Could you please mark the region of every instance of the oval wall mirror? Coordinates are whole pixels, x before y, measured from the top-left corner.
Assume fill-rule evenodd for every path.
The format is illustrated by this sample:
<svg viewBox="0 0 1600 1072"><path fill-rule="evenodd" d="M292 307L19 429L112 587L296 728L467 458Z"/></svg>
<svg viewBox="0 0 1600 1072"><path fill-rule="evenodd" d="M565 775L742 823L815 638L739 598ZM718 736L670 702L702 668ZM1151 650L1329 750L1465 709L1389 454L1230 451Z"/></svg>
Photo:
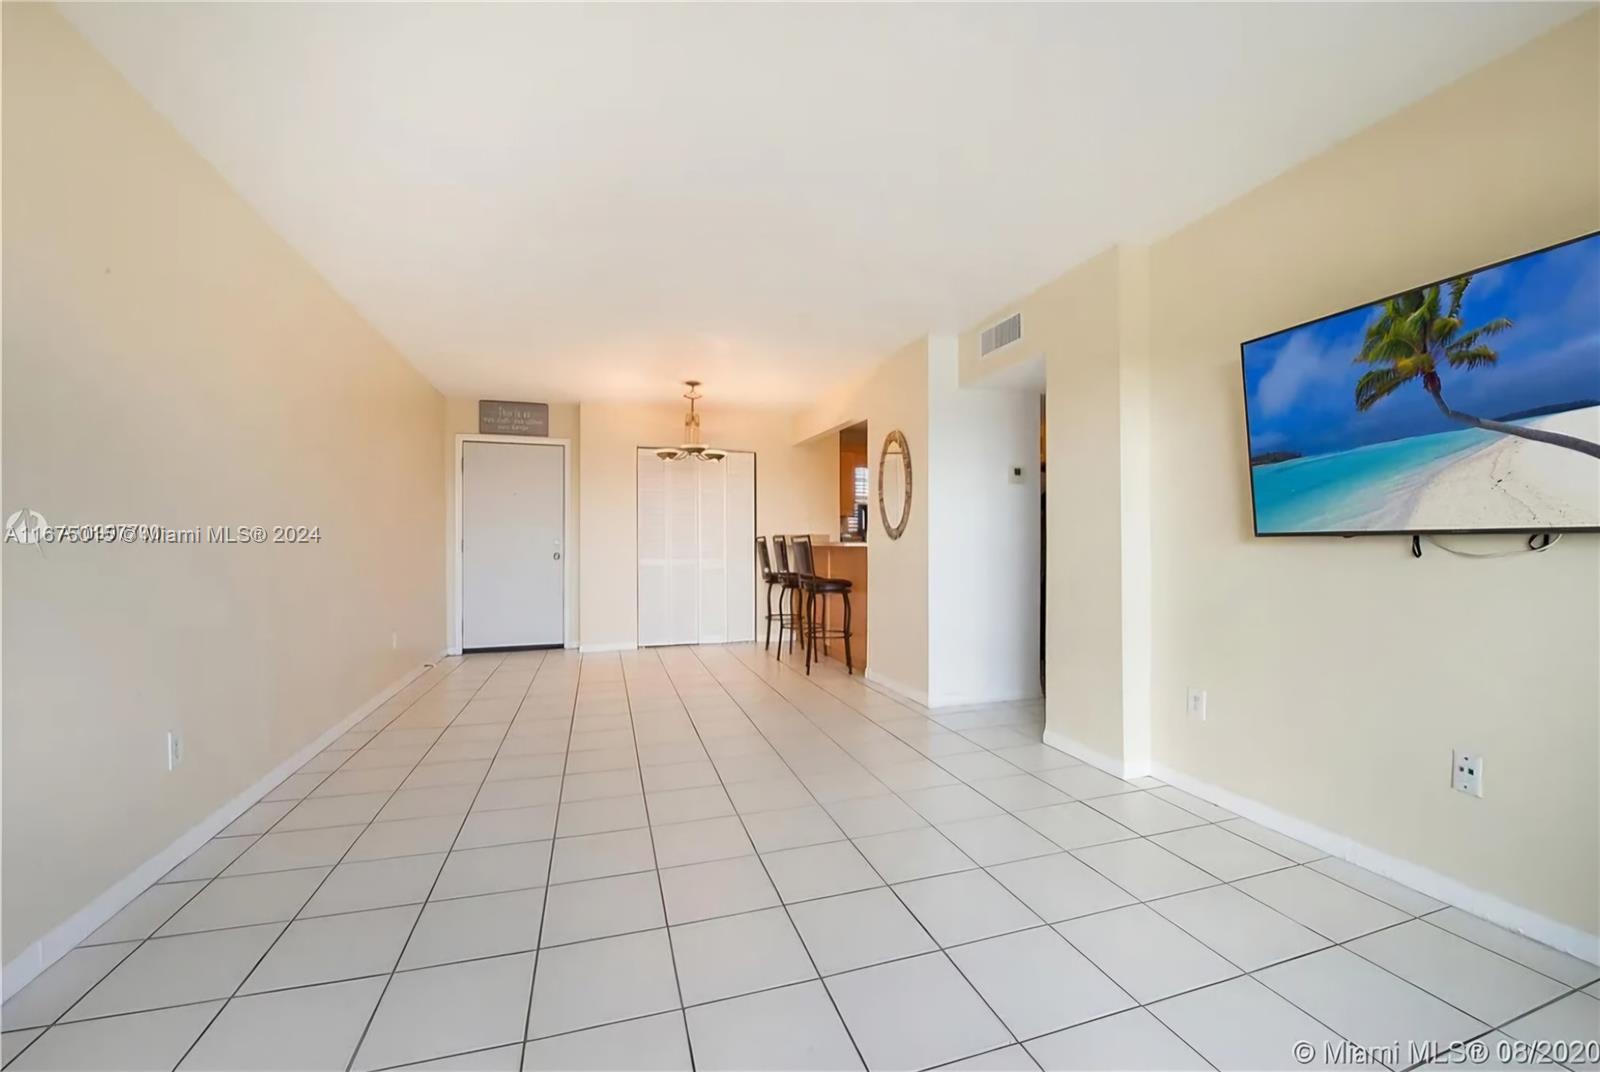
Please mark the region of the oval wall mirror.
<svg viewBox="0 0 1600 1072"><path fill-rule="evenodd" d="M912 462L906 438L900 430L893 430L885 438L880 456L878 475L878 503L884 531L892 539L901 538L909 518L912 499Z"/></svg>

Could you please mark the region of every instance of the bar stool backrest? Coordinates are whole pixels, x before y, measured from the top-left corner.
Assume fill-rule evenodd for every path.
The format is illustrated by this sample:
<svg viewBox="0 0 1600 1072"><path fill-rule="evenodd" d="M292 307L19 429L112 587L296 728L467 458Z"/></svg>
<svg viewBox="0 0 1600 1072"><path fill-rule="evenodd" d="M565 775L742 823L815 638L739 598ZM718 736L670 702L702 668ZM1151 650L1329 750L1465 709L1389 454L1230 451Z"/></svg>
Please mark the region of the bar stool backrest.
<svg viewBox="0 0 1600 1072"><path fill-rule="evenodd" d="M773 572L766 539L764 536L756 536L756 543L758 562L762 579L766 583L774 583Z"/></svg>
<svg viewBox="0 0 1600 1072"><path fill-rule="evenodd" d="M795 553L795 572L802 577L815 577L814 560L812 550L811 539L809 535L799 535L789 537Z"/></svg>
<svg viewBox="0 0 1600 1072"><path fill-rule="evenodd" d="M792 572L787 551L787 540L785 536L775 535L773 539L773 546L776 556L777 568L779 573L788 573Z"/></svg>

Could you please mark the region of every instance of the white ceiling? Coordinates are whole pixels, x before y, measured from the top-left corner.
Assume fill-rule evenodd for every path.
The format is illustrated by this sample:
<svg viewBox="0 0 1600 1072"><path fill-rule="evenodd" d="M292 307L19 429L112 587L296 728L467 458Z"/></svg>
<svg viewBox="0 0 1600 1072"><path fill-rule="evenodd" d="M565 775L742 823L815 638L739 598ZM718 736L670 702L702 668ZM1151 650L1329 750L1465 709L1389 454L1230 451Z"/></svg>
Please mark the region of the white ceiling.
<svg viewBox="0 0 1600 1072"><path fill-rule="evenodd" d="M546 399L677 398L679 378L701 377L710 402L795 406L928 330L958 330L1113 242L1153 240L1581 10L1549 4L833 5L110 4L65 4L65 14L252 204L439 387L449 394Z"/></svg>

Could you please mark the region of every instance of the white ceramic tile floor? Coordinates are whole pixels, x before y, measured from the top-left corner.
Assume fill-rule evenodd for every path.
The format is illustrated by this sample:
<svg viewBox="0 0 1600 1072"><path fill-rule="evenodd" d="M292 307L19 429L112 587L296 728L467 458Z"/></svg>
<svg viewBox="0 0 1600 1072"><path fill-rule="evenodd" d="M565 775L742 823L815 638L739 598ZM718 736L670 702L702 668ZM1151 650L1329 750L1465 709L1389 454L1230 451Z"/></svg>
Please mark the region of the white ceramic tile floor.
<svg viewBox="0 0 1600 1072"><path fill-rule="evenodd" d="M840 1019L839 1013L823 985L813 981L689 1008L685 1015L696 1068L710 1072L747 1072L754 1069L796 1071L862 1069L860 1054Z"/></svg>
<svg viewBox="0 0 1600 1072"><path fill-rule="evenodd" d="M108 1018L57 1025L40 1038L7 1067L20 1070L118 1070L171 1069L183 1058L223 1006L220 1002L209 1002Z"/></svg>
<svg viewBox="0 0 1600 1072"><path fill-rule="evenodd" d="M1092 916L1082 917L1056 925L1057 931L1095 961L1115 982L1144 1004L1239 975L1239 969L1145 905L1133 905Z"/></svg>
<svg viewBox="0 0 1600 1072"><path fill-rule="evenodd" d="M1292 1052L1297 1041L1323 1038L1327 1032L1316 1020L1252 978L1242 977L1187 993L1148 1006L1148 1010L1218 1069L1246 1069L1270 1072L1286 1067L1283 1055ZM1328 1067L1318 1053L1301 1067ZM1247 1030L1240 1030L1240 1025L1249 1025Z"/></svg>
<svg viewBox="0 0 1600 1072"><path fill-rule="evenodd" d="M675 1011L552 1037L527 1043L520 1067L527 1072L674 1072L692 1070L683 1015ZM514 1056L506 1068L518 1068Z"/></svg>
<svg viewBox="0 0 1600 1072"><path fill-rule="evenodd" d="M1137 1002L1062 936L1046 926L954 947L949 953L956 966L1018 1039L1032 1038L1129 1008Z"/></svg>
<svg viewBox="0 0 1600 1072"><path fill-rule="evenodd" d="M928 712L824 665L809 676L750 645L585 656L536 652L448 659L410 684L3 1005L6 1068L602 1069L1097 1068L1293 1068L1292 1043L1576 1039L1600 1034L1600 968L1505 931L1152 779L1120 780L1038 742L1043 710L1038 702Z"/></svg>
<svg viewBox="0 0 1600 1072"><path fill-rule="evenodd" d="M1361 1046L1376 1048L1393 1045L1396 1040L1447 1045L1476 1037L1488 1026L1344 948L1330 948L1268 968L1256 975L1259 981L1345 1038ZM1397 1061L1383 1062L1393 1068Z"/></svg>
<svg viewBox="0 0 1600 1072"><path fill-rule="evenodd" d="M346 1058L360 1038L384 990L385 979L376 977L241 996L231 1000L180 1064L180 1069L202 1072L229 1069L313 1069L329 1067Z"/></svg>
<svg viewBox="0 0 1600 1072"><path fill-rule="evenodd" d="M857 839L856 845L887 882L895 883L968 870L977 867L976 863L957 848L942 832L930 827L912 829L874 835Z"/></svg>
<svg viewBox="0 0 1600 1072"><path fill-rule="evenodd" d="M676 971L684 1004L695 1005L818 977L816 969L787 912L775 908L676 926L670 931Z"/></svg>
<svg viewBox="0 0 1600 1072"><path fill-rule="evenodd" d="M393 970L406 945L422 906L413 905L321 917L304 918L292 923L242 985L241 993L247 993L387 974Z"/></svg>
<svg viewBox="0 0 1600 1072"><path fill-rule="evenodd" d="M1136 1008L1027 1042L1026 1048L1045 1072L1101 1072L1108 1069L1139 1070L1146 1072L1208 1072L1212 1067L1178 1036L1144 1009Z"/></svg>
<svg viewBox="0 0 1600 1072"><path fill-rule="evenodd" d="M932 953L830 977L826 982L848 1029L868 1068L905 1069L928 1068L1007 1045L1015 1039L945 953Z"/></svg>

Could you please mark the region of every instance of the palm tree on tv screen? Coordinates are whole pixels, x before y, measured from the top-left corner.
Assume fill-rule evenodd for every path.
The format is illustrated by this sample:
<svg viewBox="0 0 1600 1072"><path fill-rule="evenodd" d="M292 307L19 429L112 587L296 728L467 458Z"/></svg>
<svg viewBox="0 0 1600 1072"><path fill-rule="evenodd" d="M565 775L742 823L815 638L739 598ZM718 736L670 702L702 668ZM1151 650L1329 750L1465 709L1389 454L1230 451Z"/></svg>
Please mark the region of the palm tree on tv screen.
<svg viewBox="0 0 1600 1072"><path fill-rule="evenodd" d="M1509 319L1500 317L1471 330L1462 331L1461 304L1473 276L1467 275L1449 281L1449 310L1443 310L1440 285L1410 291L1383 302L1383 314L1369 327L1355 363L1373 366L1355 384L1356 409L1365 411L1403 385L1418 378L1446 418L1468 425L1570 449L1600 458L1600 445L1574 436L1479 417L1452 409L1443 398L1439 365L1462 370L1494 365L1500 355L1485 341L1513 326Z"/></svg>

